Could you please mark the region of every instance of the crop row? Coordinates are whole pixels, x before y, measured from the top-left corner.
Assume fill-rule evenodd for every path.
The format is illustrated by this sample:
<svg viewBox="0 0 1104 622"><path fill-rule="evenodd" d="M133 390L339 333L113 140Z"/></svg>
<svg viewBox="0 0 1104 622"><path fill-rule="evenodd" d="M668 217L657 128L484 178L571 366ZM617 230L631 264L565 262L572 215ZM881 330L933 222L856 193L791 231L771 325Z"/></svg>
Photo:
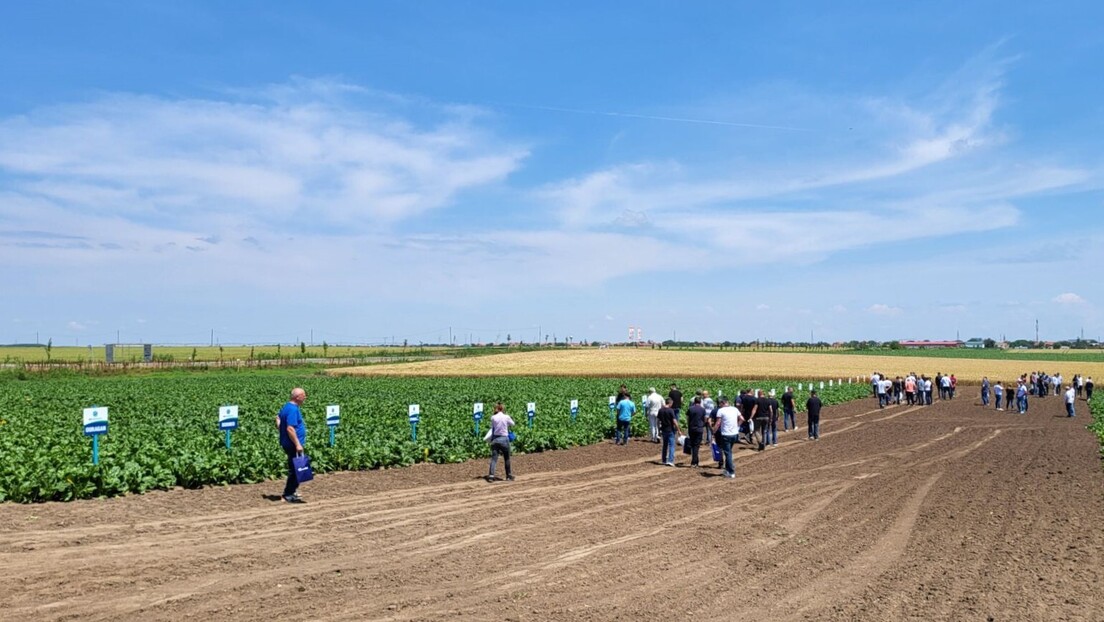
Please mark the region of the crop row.
<svg viewBox="0 0 1104 622"><path fill-rule="evenodd" d="M303 412L309 431L306 446L317 472L359 470L408 465L418 461L457 462L488 455L488 446L473 432L472 403L485 402L488 417L493 403L500 400L518 424L517 452L533 452L595 443L613 434L607 401L621 380L550 377L444 378L331 377L237 372L195 375L37 378L29 380L0 379L0 403L5 405L0 423L0 500L28 502L107 496L169 488L257 482L284 476L284 457L277 444L274 417L293 386L304 386L309 396ZM94 405L110 407L110 433L100 438L98 466L91 463L91 440L82 433L81 409ZM782 388L782 381L751 383L720 379L677 379L687 394L700 387L734 396L742 387ZM218 407L231 404L239 405L239 428L233 432L232 448L227 450L217 424ZM852 399L870 391L865 385L841 385L821 391L826 405ZM325 421L325 406L341 405L341 422L331 448ZM626 379L637 400L648 386L668 387L671 379ZM412 440L406 407L415 402L422 407L417 440ZM525 403L538 404L533 428L526 426ZM569 402L579 399L579 412L575 423L570 420ZM636 417L634 433L646 433L646 420Z"/></svg>

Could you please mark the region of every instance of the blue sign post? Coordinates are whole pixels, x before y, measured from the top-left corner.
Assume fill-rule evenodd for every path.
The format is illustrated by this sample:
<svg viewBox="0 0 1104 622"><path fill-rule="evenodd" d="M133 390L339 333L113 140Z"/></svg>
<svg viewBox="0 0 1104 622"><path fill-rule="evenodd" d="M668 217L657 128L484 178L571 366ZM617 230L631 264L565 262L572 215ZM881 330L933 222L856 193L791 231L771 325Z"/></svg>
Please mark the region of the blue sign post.
<svg viewBox="0 0 1104 622"><path fill-rule="evenodd" d="M420 420L420 405L416 404L411 404L408 408L408 416L412 432L412 441L416 442L417 438L417 426Z"/></svg>
<svg viewBox="0 0 1104 622"><path fill-rule="evenodd" d="M232 431L238 427L238 406L234 405L220 407L218 420L219 428L225 431L225 445L227 450L231 449L232 436L231 438Z"/></svg>
<svg viewBox="0 0 1104 622"><path fill-rule="evenodd" d="M335 431L340 422L340 405L328 405L326 411L326 423L329 429L329 446L332 447L335 445Z"/></svg>
<svg viewBox="0 0 1104 622"><path fill-rule="evenodd" d="M476 402L473 406L473 415L475 436L478 438L480 436L481 420L483 418L484 410L484 404L481 402Z"/></svg>
<svg viewBox="0 0 1104 622"><path fill-rule="evenodd" d="M572 423L574 423L576 419L578 411L578 399L573 399L570 403L570 407L571 419Z"/></svg>
<svg viewBox="0 0 1104 622"><path fill-rule="evenodd" d="M534 423L536 408L536 403L534 402L527 403L528 427L532 428Z"/></svg>
<svg viewBox="0 0 1104 622"><path fill-rule="evenodd" d="M92 450L92 460L94 465L98 465L99 457L98 439L100 435L108 433L108 407L93 407L83 409L83 428L85 436L91 436L93 441Z"/></svg>

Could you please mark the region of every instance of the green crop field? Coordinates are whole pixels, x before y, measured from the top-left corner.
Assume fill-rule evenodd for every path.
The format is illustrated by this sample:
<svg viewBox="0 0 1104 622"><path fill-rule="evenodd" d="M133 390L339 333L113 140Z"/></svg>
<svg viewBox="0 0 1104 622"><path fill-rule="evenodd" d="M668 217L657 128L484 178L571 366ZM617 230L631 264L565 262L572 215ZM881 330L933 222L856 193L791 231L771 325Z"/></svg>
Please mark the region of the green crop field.
<svg viewBox="0 0 1104 622"><path fill-rule="evenodd" d="M406 465L419 461L454 462L489 455L488 445L473 433L472 403L482 401L488 418L494 402L501 399L519 426L518 452L532 452L594 443L613 434L607 401L621 380L548 377L460 378L330 377L292 373L223 372L198 374L152 374L100 377L73 375L34 377L22 381L12 374L0 376L0 403L4 404L0 434L0 500L29 502L106 496L160 489L262 481L285 476L284 457L278 445L274 418L293 386L304 386L309 396L303 411L310 431L306 446L317 471L359 470ZM110 411L109 433L100 439L100 465L91 463L91 439L82 434L82 408L105 405ZM784 383L678 378L679 384L689 393L698 388L734 395L743 387L781 389ZM216 422L219 405L238 405L240 426L234 433L229 452ZM822 390L826 405L866 395L866 385L844 385ZM329 404L341 405L341 422L334 447L329 447L324 408ZM667 387L672 379L625 379L637 399L648 386ZM406 406L417 402L423 411L417 441L412 441ZM530 401L538 403L534 428L527 428L525 406ZM569 400L581 402L577 422L570 422ZM635 433L646 432L646 419L636 417Z"/></svg>

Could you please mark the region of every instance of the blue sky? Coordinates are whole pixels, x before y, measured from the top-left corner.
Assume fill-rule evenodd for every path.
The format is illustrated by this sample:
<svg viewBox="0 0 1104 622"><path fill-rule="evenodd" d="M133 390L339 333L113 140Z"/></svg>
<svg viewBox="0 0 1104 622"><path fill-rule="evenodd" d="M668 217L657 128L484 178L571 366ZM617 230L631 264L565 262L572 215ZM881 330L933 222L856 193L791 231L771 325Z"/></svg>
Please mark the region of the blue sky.
<svg viewBox="0 0 1104 622"><path fill-rule="evenodd" d="M643 327L645 339L808 340L1033 337L1037 318L1042 338L1104 337L1100 268L1104 263L1104 161L1099 144L1104 132L1104 6L1091 2L740 3L448 2L283 3L277 2L36 2L5 6L0 26L0 274L8 294L0 311L0 342L104 343L113 340L192 343L265 343L310 340L335 343L448 341L523 339L623 340L630 325Z"/></svg>

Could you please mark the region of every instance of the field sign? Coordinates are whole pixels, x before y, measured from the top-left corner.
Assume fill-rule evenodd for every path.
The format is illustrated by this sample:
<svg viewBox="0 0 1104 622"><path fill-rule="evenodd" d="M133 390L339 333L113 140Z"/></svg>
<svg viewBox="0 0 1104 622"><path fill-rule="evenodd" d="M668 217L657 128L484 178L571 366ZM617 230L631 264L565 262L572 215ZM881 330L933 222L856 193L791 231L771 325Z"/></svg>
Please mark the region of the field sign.
<svg viewBox="0 0 1104 622"><path fill-rule="evenodd" d="M108 413L109 409L106 407L93 407L83 409L84 435L95 436L108 433Z"/></svg>
<svg viewBox="0 0 1104 622"><path fill-rule="evenodd" d="M328 405L326 408L326 422L327 426L336 426L340 424L340 405Z"/></svg>
<svg viewBox="0 0 1104 622"><path fill-rule="evenodd" d="M84 434L92 436L93 443L92 450L93 465L98 465L98 454L99 436L108 432L108 407L95 407L83 409L83 424Z"/></svg>
<svg viewBox="0 0 1104 622"><path fill-rule="evenodd" d="M532 427L535 416L536 406L536 402L527 402L527 413L528 417L529 427Z"/></svg>
<svg viewBox="0 0 1104 622"><path fill-rule="evenodd" d="M231 405L229 406L223 406L219 407L218 422L219 429L224 430L230 430L238 428L238 405Z"/></svg>
<svg viewBox="0 0 1104 622"><path fill-rule="evenodd" d="M410 423L415 424L419 422L420 418L420 404L412 404L408 406L408 415Z"/></svg>
<svg viewBox="0 0 1104 622"><path fill-rule="evenodd" d="M476 402L473 406L473 420L478 421L482 419L484 414L484 404L481 402Z"/></svg>

